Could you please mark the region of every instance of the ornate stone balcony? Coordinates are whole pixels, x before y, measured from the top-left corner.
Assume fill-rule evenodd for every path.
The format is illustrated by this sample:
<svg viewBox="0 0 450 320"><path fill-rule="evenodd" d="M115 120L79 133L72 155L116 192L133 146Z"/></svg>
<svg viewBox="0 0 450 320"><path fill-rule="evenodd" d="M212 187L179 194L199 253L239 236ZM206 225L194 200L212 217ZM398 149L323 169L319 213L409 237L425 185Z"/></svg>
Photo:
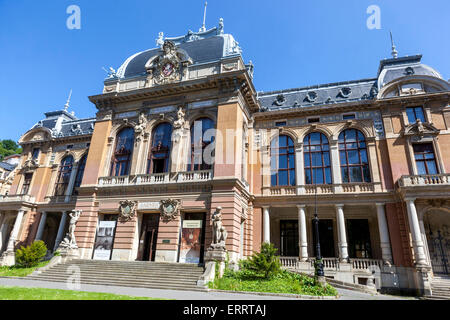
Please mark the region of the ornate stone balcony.
<svg viewBox="0 0 450 320"><path fill-rule="evenodd" d="M331 184L309 185L291 186L287 186L267 187L263 188L263 195L270 196L298 195L313 195L317 192L318 195L348 194L358 193L372 193L381 191L381 183L349 183L347 184Z"/></svg>
<svg viewBox="0 0 450 320"><path fill-rule="evenodd" d="M100 187L127 186L131 186L163 184L183 183L198 182L203 182L212 180L213 176L212 170L204 170L202 171L179 172L174 174L168 173L164 173L141 175L130 176L110 177L103 177L99 178L98 185Z"/></svg>
<svg viewBox="0 0 450 320"><path fill-rule="evenodd" d="M418 175L402 176L398 181L398 186L406 188L409 187L425 186L450 185L450 174L438 174L434 175Z"/></svg>
<svg viewBox="0 0 450 320"><path fill-rule="evenodd" d="M0 194L0 203L19 202L25 202L34 203L36 198L29 195L19 195L15 194L17 195L11 195L1 196Z"/></svg>
<svg viewBox="0 0 450 320"><path fill-rule="evenodd" d="M51 204L60 204L69 203L73 203L76 201L77 197L78 196L46 196L45 199L45 201Z"/></svg>

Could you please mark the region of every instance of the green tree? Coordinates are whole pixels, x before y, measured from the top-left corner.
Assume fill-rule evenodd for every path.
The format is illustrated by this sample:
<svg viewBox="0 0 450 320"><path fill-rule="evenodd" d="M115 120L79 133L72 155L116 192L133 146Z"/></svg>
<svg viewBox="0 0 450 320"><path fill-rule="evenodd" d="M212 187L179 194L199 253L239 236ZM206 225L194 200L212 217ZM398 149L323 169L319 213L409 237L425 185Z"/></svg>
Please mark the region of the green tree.
<svg viewBox="0 0 450 320"><path fill-rule="evenodd" d="M19 154L23 151L22 150L18 145L17 143L12 140L8 140L0 140L0 160L3 160L5 156L6 157L15 154Z"/></svg>
<svg viewBox="0 0 450 320"><path fill-rule="evenodd" d="M261 247L261 252L257 253L255 252L248 260L244 262L243 267L246 269L251 270L262 275L266 279L270 278L281 271L281 265L278 256L276 255L277 249L273 245L273 244L264 242Z"/></svg>
<svg viewBox="0 0 450 320"><path fill-rule="evenodd" d="M34 242L30 245L26 247L22 247L16 251L16 264L22 267L26 267L27 268L37 266L39 263L45 256L47 252L47 248L44 242L39 240Z"/></svg>

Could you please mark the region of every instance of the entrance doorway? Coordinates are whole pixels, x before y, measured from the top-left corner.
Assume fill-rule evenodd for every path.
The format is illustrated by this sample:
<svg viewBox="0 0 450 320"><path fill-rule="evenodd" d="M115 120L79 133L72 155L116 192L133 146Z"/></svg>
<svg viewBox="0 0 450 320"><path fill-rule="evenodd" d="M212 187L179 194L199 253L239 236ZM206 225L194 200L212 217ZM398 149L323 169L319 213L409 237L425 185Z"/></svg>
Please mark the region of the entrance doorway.
<svg viewBox="0 0 450 320"><path fill-rule="evenodd" d="M442 210L437 209L435 210L431 210L424 215L424 223L428 247L429 257L433 273L443 275L450 275L450 234L449 213Z"/></svg>
<svg viewBox="0 0 450 320"><path fill-rule="evenodd" d="M335 245L333 227L333 220L329 219L320 219L319 222L319 236L321 253L322 257L329 258L335 257ZM316 247L316 237L314 229L314 222L312 222L312 231L314 241L313 243L314 251L314 255L317 256Z"/></svg>
<svg viewBox="0 0 450 320"><path fill-rule="evenodd" d="M347 219L348 240L349 258L365 258L372 259L372 254L370 236L369 224L367 219Z"/></svg>
<svg viewBox="0 0 450 320"><path fill-rule="evenodd" d="M140 260L145 261L155 261L158 233L160 214L144 214L142 218L142 225L141 232L139 240L139 254Z"/></svg>
<svg viewBox="0 0 450 320"><path fill-rule="evenodd" d="M198 264L203 263L204 249L204 244L206 217L206 213L184 213L184 217L182 221L182 226L180 234L180 242L178 258L178 262L183 263L189 263Z"/></svg>
<svg viewBox="0 0 450 320"><path fill-rule="evenodd" d="M280 256L286 256L293 257L299 255L299 247L298 224L298 220L281 220L280 223Z"/></svg>

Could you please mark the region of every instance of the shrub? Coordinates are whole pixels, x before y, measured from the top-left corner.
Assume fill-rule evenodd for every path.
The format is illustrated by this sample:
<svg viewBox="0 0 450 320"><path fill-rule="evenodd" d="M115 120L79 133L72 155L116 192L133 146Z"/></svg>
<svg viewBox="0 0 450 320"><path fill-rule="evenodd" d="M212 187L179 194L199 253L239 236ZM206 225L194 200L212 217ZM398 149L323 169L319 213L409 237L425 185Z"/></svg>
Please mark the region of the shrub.
<svg viewBox="0 0 450 320"><path fill-rule="evenodd" d="M47 252L47 247L43 241L36 241L30 245L26 247L22 247L16 251L16 264L22 267L28 268L37 266L39 263L45 256Z"/></svg>
<svg viewBox="0 0 450 320"><path fill-rule="evenodd" d="M277 274L281 271L281 267L279 259L276 255L277 249L271 244L267 243L263 243L261 247L261 252L255 253L248 259L241 262L241 267L243 271L249 275L248 271L252 271L258 274L261 274L263 278L268 279Z"/></svg>

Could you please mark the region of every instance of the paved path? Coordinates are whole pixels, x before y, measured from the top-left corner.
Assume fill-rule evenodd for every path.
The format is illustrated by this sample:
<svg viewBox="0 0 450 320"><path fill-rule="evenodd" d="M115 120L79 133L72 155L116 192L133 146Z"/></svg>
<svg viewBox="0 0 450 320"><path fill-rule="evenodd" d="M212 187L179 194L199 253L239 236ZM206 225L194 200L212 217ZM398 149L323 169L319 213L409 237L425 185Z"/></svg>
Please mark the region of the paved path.
<svg viewBox="0 0 450 320"><path fill-rule="evenodd" d="M245 294L222 292L206 292L152 289L120 287L116 286L105 286L81 284L81 288L73 290L93 292L100 292L125 295L133 296L159 298L181 300L298 300L298 298L249 294ZM0 286L12 286L57 289L69 290L74 288L68 288L67 283L38 281L34 280L0 278ZM341 296L339 300L400 300L406 298L386 295L372 295L344 289L337 289Z"/></svg>

